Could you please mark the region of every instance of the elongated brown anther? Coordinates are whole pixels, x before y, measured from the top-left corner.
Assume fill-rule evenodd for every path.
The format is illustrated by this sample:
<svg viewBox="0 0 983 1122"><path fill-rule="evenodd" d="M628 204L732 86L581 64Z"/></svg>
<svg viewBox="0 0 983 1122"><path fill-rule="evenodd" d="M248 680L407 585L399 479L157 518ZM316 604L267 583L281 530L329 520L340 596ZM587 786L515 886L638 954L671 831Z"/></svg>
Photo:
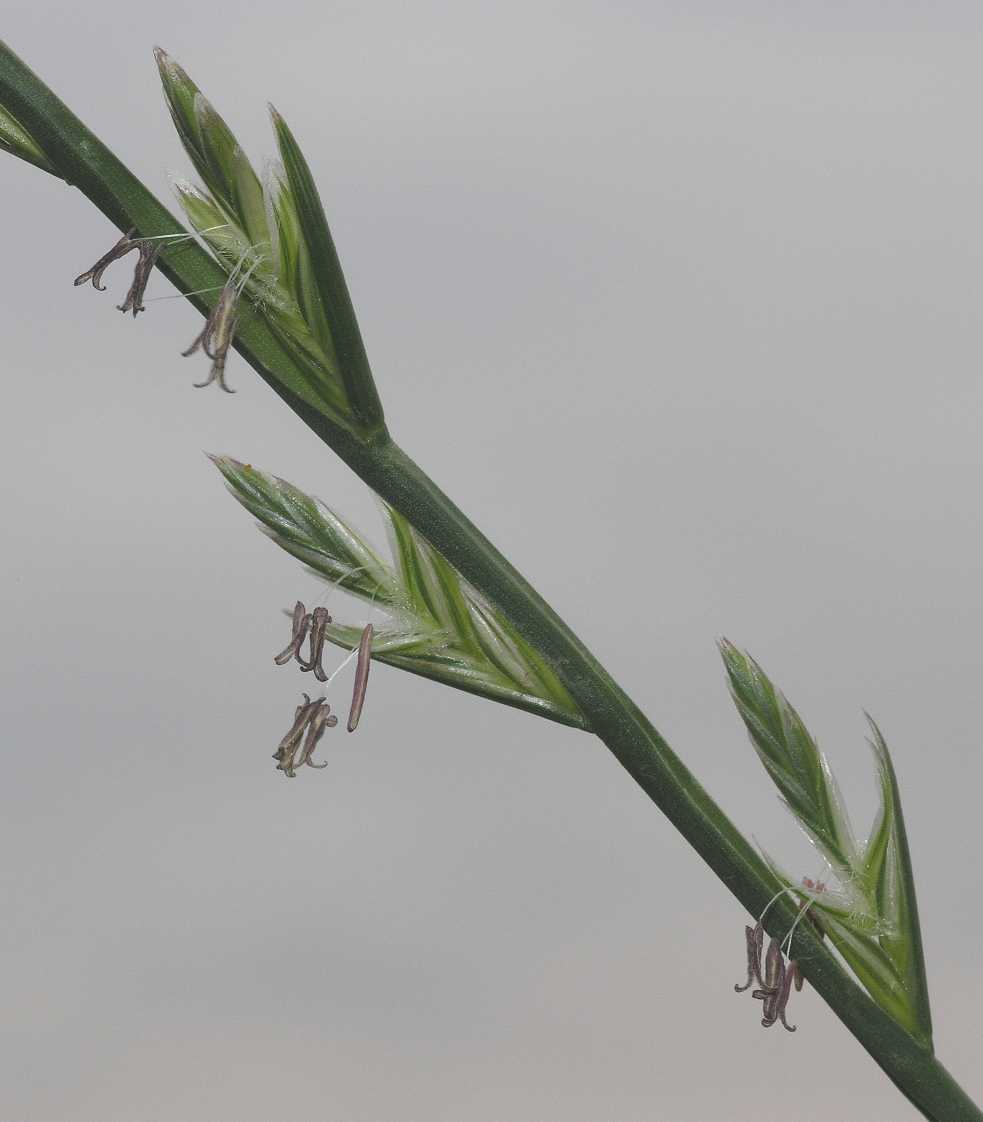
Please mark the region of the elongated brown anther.
<svg viewBox="0 0 983 1122"><path fill-rule="evenodd" d="M747 982L743 985L734 984L735 992L743 992L750 988L753 981L757 981L759 986L763 986L761 970L761 960L764 932L762 924L760 920L754 927L745 926L747 962Z"/></svg>
<svg viewBox="0 0 983 1122"><path fill-rule="evenodd" d="M371 646L373 634L373 627L370 622L363 630L358 650L352 702L347 725L348 732L354 732L359 722L364 702L371 660Z"/></svg>
<svg viewBox="0 0 983 1122"><path fill-rule="evenodd" d="M312 671L319 682L327 682L328 676L323 667L322 662L323 652L326 640L326 627L333 620L327 609L323 607L317 607L311 615L310 649L310 655L307 663L301 662L301 670Z"/></svg>
<svg viewBox="0 0 983 1122"><path fill-rule="evenodd" d="M311 618L306 612L305 605L299 601L295 605L292 618L292 636L288 645L278 655L274 656L274 660L277 665L284 665L294 658L300 659L300 650L309 629Z"/></svg>
<svg viewBox="0 0 983 1122"><path fill-rule="evenodd" d="M100 283L105 269L113 262L121 258L133 250L141 247L139 241L132 239L137 229L134 227L121 237L117 243L88 270L74 279L74 286L80 286L91 280L93 287L99 291L105 291L105 287Z"/></svg>
<svg viewBox="0 0 983 1122"><path fill-rule="evenodd" d="M139 244L139 258L135 268L133 281L123 304L116 306L122 312L132 311L134 319L139 312L145 310L143 303L143 297L157 258L162 248L161 244L144 241Z"/></svg>
<svg viewBox="0 0 983 1122"><path fill-rule="evenodd" d="M283 771L287 777L295 777L297 768L304 765L322 769L327 763L315 764L311 758L325 730L337 726L337 718L330 713L330 708L324 698L313 700L305 693L303 702L296 708L293 724L281 741L273 757L277 762L277 769Z"/></svg>
<svg viewBox="0 0 983 1122"><path fill-rule="evenodd" d="M327 761L317 764L312 761L313 753L326 728L337 726L337 718L330 713L330 707L325 701L313 714L309 722L307 734L300 755L296 761L295 767L305 765L319 769L327 767Z"/></svg>
<svg viewBox="0 0 983 1122"><path fill-rule="evenodd" d="M792 984L794 983L797 989L801 989L801 976L798 969L798 963L792 959L787 965L779 992L774 997L772 1012L781 1022L784 1028L790 1032L796 1032L797 1026L788 1024L785 1015L785 1011L789 998Z"/></svg>
<svg viewBox="0 0 983 1122"><path fill-rule="evenodd" d="M778 993L785 978L785 963L780 940L773 937L770 941L765 961L765 968L761 988L752 992L752 998L762 1000L765 1004L765 1014L766 1018L770 1016L770 1010L769 999ZM774 1017L768 1023L773 1023Z"/></svg>
<svg viewBox="0 0 983 1122"><path fill-rule="evenodd" d="M309 696L304 693L305 701L296 708L293 724L281 741L273 757L278 761L277 766L278 770L283 770L287 776L291 777L295 776L294 765L294 757L299 746L313 711L321 705L320 700L312 702Z"/></svg>
<svg viewBox="0 0 983 1122"><path fill-rule="evenodd" d="M780 1020L786 1031L795 1032L797 1027L787 1022L785 1014L792 986L799 990L802 986L802 978L797 961L791 960L786 964L779 939L773 938L770 943L766 959L764 977L761 988L752 992L752 997L763 1001L761 1026L768 1028Z"/></svg>
<svg viewBox="0 0 983 1122"><path fill-rule="evenodd" d="M202 383L194 383L195 388L203 388L216 380L222 390L228 393L237 392L226 385L224 374L227 353L233 341L237 323L237 285L230 279L223 287L216 303L209 314L202 330L189 347L181 353L186 358L201 348L213 362L208 377Z"/></svg>

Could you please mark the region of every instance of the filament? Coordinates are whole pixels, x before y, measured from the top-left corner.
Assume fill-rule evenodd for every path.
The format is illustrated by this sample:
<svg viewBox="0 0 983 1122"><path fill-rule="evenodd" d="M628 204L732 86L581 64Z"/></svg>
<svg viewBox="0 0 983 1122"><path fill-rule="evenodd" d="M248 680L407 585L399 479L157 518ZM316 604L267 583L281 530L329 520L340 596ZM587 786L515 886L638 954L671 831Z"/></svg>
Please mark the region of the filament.
<svg viewBox="0 0 983 1122"><path fill-rule="evenodd" d="M784 887L772 897L767 904L759 917L758 922L763 924L763 919L770 908L782 895L796 891L796 890L791 887Z"/></svg>
<svg viewBox="0 0 983 1122"><path fill-rule="evenodd" d="M170 239L179 240L192 239L200 235L218 230L227 228L230 224L225 223L192 232L170 233L166 234L142 236L133 240L138 241L165 240Z"/></svg>
<svg viewBox="0 0 983 1122"><path fill-rule="evenodd" d="M812 907L815 901L814 898L810 898L800 909L788 933L783 941L782 945L787 956L791 958L791 951L792 937L795 929L798 924L807 911Z"/></svg>

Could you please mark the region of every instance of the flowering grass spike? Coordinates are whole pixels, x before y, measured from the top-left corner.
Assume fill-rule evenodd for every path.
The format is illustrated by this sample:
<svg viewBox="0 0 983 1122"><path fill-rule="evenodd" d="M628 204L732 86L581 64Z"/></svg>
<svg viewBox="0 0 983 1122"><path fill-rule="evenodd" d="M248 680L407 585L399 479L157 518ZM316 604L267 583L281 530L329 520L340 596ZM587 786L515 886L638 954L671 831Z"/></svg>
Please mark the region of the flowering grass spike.
<svg viewBox="0 0 983 1122"><path fill-rule="evenodd" d="M827 761L795 710L751 657L724 640L720 645L733 697L755 750L794 816L828 863L840 890L811 893L809 912L875 1000L914 1036L930 1046L932 1033L931 1018L911 864L897 784L887 747L875 723L868 717L880 783L880 805L872 830L863 843L854 836L844 800ZM770 860L774 872L791 892L797 886Z"/></svg>
<svg viewBox="0 0 983 1122"><path fill-rule="evenodd" d="M196 236L192 238L147 188L12 50L0 42L0 148L72 185L132 240L164 240L156 266L204 316L247 258L229 342L306 426L385 500L393 562L384 562L353 529L317 501L282 481L226 458L215 459L239 501L256 515L276 544L387 617L369 640L372 658L594 733L727 888L752 914L774 890L775 865L769 865L692 774L624 689L509 561L388 434L340 265L308 165L280 114L271 116L280 158L258 177L231 131L186 73L161 50L156 57L173 120L201 184L178 180L174 187ZM757 958L764 1023L781 1020L800 965L819 994L897 1086L933 1122L983 1122L983 1114L932 1054L929 1010L910 861L893 767L882 737L871 721L872 743L880 780L882 810L863 844L854 837L831 772L799 718L753 662L725 643L723 648L735 698L760 757L800 822L827 856L836 885L796 919L784 901L776 910L790 925L769 969ZM288 776L309 765L323 732L338 723L325 702L305 696L275 756ZM324 638L358 654L366 626L325 624ZM870 994L866 995L813 931L813 916ZM301 650L292 634L286 662ZM128 311L143 303L137 284Z"/></svg>
<svg viewBox="0 0 983 1122"><path fill-rule="evenodd" d="M163 89L177 133L201 181L201 187L176 179L174 186L187 217L231 278L246 253L256 257L248 279L240 284L247 303L258 309L289 353L303 396L334 422L361 432L384 431L381 410L341 269L313 180L292 134L275 111L272 120L283 164L272 164L262 181L223 119L182 68L159 47L155 52ZM233 329L213 328L216 353L225 353L235 324L227 306L219 314ZM212 377L220 382L223 359L216 359Z"/></svg>
<svg viewBox="0 0 983 1122"><path fill-rule="evenodd" d="M368 673L369 644L372 658L426 677L570 725L584 727L583 717L551 668L489 603L464 581L448 562L392 508L384 506L395 564L387 565L354 529L324 505L285 481L227 457L213 456L233 495L258 519L272 540L322 577L391 616L390 626L377 630L325 620L324 635L333 643L360 654L357 673ZM277 659L296 649L299 655L305 611L298 621L301 605L295 608L292 641ZM357 724L359 714L354 706L350 724Z"/></svg>

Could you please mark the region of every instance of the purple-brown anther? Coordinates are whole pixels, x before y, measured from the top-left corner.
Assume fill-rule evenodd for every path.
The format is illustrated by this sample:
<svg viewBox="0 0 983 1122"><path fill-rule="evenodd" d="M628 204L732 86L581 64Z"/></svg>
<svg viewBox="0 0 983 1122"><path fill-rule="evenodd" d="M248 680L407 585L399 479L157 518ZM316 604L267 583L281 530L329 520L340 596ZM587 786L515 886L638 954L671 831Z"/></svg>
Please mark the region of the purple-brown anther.
<svg viewBox="0 0 983 1122"><path fill-rule="evenodd" d="M195 388L203 388L216 380L222 390L228 393L236 392L228 387L224 379L226 357L233 340L237 324L237 293L235 283L230 279L224 286L215 305L209 314L202 330L189 347L181 354L187 358L201 348L212 361L212 367L206 380L200 383L194 383Z"/></svg>
<svg viewBox="0 0 983 1122"><path fill-rule="evenodd" d="M300 649L307 635L311 620L303 603L299 601L295 605L292 618L292 626L293 632L290 642L284 650L274 657L275 664L282 666L295 658L300 659Z"/></svg>
<svg viewBox="0 0 983 1122"><path fill-rule="evenodd" d="M99 291L105 291L105 286L100 283L104 272L109 265L135 249L140 248L141 243L133 238L137 228L132 228L102 257L88 270L75 278L74 283L76 287L82 285L91 280L94 288Z"/></svg>
<svg viewBox="0 0 983 1122"><path fill-rule="evenodd" d="M768 995L777 992L781 985L785 972L784 957L782 953L780 940L773 937L770 941L765 961L764 977L761 984L761 990L752 992L752 997L762 999Z"/></svg>
<svg viewBox="0 0 983 1122"><path fill-rule="evenodd" d="M770 942L765 965L765 978L761 989L752 992L752 997L763 1001L763 1012L762 1025L769 1028L778 1018L777 1000L786 978L786 969L779 939L773 938Z"/></svg>
<svg viewBox="0 0 983 1122"><path fill-rule="evenodd" d="M751 986L752 982L756 980L759 986L763 986L761 971L761 958L763 946L764 931L760 920L754 927L746 926L747 980L744 985L734 984L735 992L744 992Z"/></svg>
<svg viewBox="0 0 983 1122"><path fill-rule="evenodd" d="M330 714L330 709L324 698L312 701L305 692L305 701L296 708L293 725L281 741L273 758L277 760L277 769L283 771L287 777L296 777L296 768L306 764L317 769L327 764L314 764L312 760L313 753L326 728L333 727L337 724L337 718Z"/></svg>
<svg viewBox="0 0 983 1122"><path fill-rule="evenodd" d="M802 979L797 962L793 959L786 965L779 940L773 938L770 943L766 961L764 981L760 990L753 991L752 997L763 1001L763 1015L761 1023L763 1027L770 1027L779 1020L787 1031L794 1032L796 1027L787 1023L785 1012L793 983L797 990L801 989Z"/></svg>
<svg viewBox="0 0 983 1122"><path fill-rule="evenodd" d="M333 620L326 608L319 607L314 610L311 619L310 646L310 656L306 663L301 662L301 669L307 671L313 670L315 677L319 682L327 682L328 676L323 667L322 662L323 652L326 639L326 627Z"/></svg>
<svg viewBox="0 0 983 1122"><path fill-rule="evenodd" d="M801 989L801 976L798 970L798 966L796 960L791 960L785 969L782 984L780 989L773 999L774 1004L772 1008L773 1020L769 1023L774 1023L774 1017L778 1018L786 1030L790 1032L796 1031L797 1026L788 1024L785 1013L793 981L797 989ZM766 1024L763 1019L762 1024Z"/></svg>
<svg viewBox="0 0 983 1122"><path fill-rule="evenodd" d="M358 650L352 702L347 725L348 732L354 732L358 725L362 710L366 691L371 660L371 647L373 635L373 627L370 622L363 630Z"/></svg>
<svg viewBox="0 0 983 1122"><path fill-rule="evenodd" d="M804 982L803 976L796 960L790 960L789 965L789 971L792 973L794 986L797 992L801 992Z"/></svg>
<svg viewBox="0 0 983 1122"><path fill-rule="evenodd" d="M313 671L318 681L324 682L329 680L322 663L324 649L327 637L326 632L327 627L333 620L326 607L315 608L309 615L303 602L297 601L292 616L292 635L289 644L273 659L279 665L286 665L292 658L296 660L302 671L307 672ZM301 653L301 648L309 633L310 639L309 657L305 659Z"/></svg>
<svg viewBox="0 0 983 1122"><path fill-rule="evenodd" d="M300 755L297 759L295 766L305 765L319 769L327 767L327 761L316 765L312 760L312 756L315 749L326 728L337 726L337 717L331 714L329 705L325 702L314 714L310 720L306 737Z"/></svg>
<svg viewBox="0 0 983 1122"><path fill-rule="evenodd" d="M133 281L123 304L116 306L122 312L132 311L134 319L139 312L144 310L143 297L148 283L161 248L161 244L145 241L139 243L139 257L135 268Z"/></svg>
<svg viewBox="0 0 983 1122"><path fill-rule="evenodd" d="M305 702L296 708L293 724L281 741L273 757L278 761L277 766L278 770L283 770L290 777L294 776L294 757L299 746L313 709L319 707L320 701L312 702L309 696L304 693Z"/></svg>

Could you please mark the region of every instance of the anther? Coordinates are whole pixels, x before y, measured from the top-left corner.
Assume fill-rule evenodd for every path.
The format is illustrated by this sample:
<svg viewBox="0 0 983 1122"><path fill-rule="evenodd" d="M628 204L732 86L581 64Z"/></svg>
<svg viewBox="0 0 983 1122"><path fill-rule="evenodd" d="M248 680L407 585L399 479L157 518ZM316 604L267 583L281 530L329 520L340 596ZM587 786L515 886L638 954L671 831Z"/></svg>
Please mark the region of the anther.
<svg viewBox="0 0 983 1122"><path fill-rule="evenodd" d="M296 768L305 765L317 768L325 767L326 763L318 764L313 763L312 756L325 729L337 725L337 718L330 714L330 709L324 697L313 701L305 692L303 703L296 708L293 725L281 741L273 758L277 760L277 769L283 771L287 777L296 777Z"/></svg>
<svg viewBox="0 0 983 1122"><path fill-rule="evenodd" d="M278 761L277 770L283 770L287 776L291 777L295 776L294 765L294 756L298 748L311 715L311 710L320 706L320 701L312 702L309 696L304 693L305 702L296 708L293 724L281 741L273 757Z"/></svg>
<svg viewBox="0 0 983 1122"><path fill-rule="evenodd" d="M136 232L135 226L121 237L117 243L88 270L75 278L74 283L76 287L82 285L91 280L94 288L99 291L105 291L105 286L100 283L104 272L111 263L121 258L133 250L139 248L139 242L132 237Z"/></svg>
<svg viewBox="0 0 983 1122"><path fill-rule="evenodd" d="M139 247L139 256L131 286L123 304L116 307L122 312L132 311L134 319L139 312L144 310L143 297L157 258L162 248L160 243L140 242Z"/></svg>
<svg viewBox="0 0 983 1122"><path fill-rule="evenodd" d="M307 671L313 670L315 678L322 683L327 682L328 676L323 667L322 660L326 637L326 627L332 622L332 618L326 607L317 607L312 614L311 619L310 644L310 653L307 663L301 662L301 669Z"/></svg>
<svg viewBox="0 0 983 1122"><path fill-rule="evenodd" d="M354 732L359 722L365 697L371 660L371 647L373 635L373 626L370 622L363 630L357 653L357 659L352 702L347 725L348 732Z"/></svg>
<svg viewBox="0 0 983 1122"><path fill-rule="evenodd" d="M753 927L745 926L747 961L747 982L743 985L734 984L734 990L739 993L745 991L751 986L752 982L756 980L759 986L763 985L761 973L761 960L764 932L760 921Z"/></svg>
<svg viewBox="0 0 983 1122"><path fill-rule="evenodd" d="M785 1012L789 998L792 984L795 983L797 989L801 989L801 976L798 969L798 963L791 959L787 965L779 992L775 995L771 1013L780 1020L784 1028L790 1032L795 1032L797 1027L788 1023L786 1019Z"/></svg>
<svg viewBox="0 0 983 1122"><path fill-rule="evenodd" d="M223 287L216 303L210 312L202 330L189 347L181 353L186 358L201 348L213 362L208 377L202 383L194 383L195 388L202 388L217 380L221 389L228 393L236 392L225 384L224 373L227 353L233 340L237 324L236 303L238 294L236 284L230 279Z"/></svg>
<svg viewBox="0 0 983 1122"><path fill-rule="evenodd" d="M312 756L326 728L337 726L337 717L331 714L329 705L325 702L315 713L309 723L307 733L301 753L296 762L296 766L306 765L314 768L321 769L327 767L327 761L317 764L313 763Z"/></svg>
<svg viewBox="0 0 983 1122"><path fill-rule="evenodd" d="M293 633L290 642L285 649L273 658L277 665L285 665L294 658L300 659L300 648L306 637L311 620L303 603L298 600L293 611L292 622Z"/></svg>
<svg viewBox="0 0 983 1122"><path fill-rule="evenodd" d="M745 992L755 979L760 987L752 991L752 998L762 1001L762 1026L768 1028L780 1020L786 1031L795 1032L797 1026L788 1024L786 1010L792 987L800 991L803 985L803 977L797 961L791 957L792 940L797 926L804 916L812 918L811 911L816 899L811 895L800 908L792 925L784 939L771 937L762 973L761 954L763 942L763 917L781 895L797 891L788 886L774 895L765 907L755 927L746 926L747 983L733 986L736 992ZM825 884L803 877L802 885L809 893L825 891ZM790 958L786 963L786 952Z"/></svg>
<svg viewBox="0 0 983 1122"><path fill-rule="evenodd" d="M777 1000L786 980L786 968L780 942L776 937L771 939L766 957L765 975L761 989L752 992L752 997L763 1002L763 1014L762 1023L763 1027L770 1027L778 1018Z"/></svg>

